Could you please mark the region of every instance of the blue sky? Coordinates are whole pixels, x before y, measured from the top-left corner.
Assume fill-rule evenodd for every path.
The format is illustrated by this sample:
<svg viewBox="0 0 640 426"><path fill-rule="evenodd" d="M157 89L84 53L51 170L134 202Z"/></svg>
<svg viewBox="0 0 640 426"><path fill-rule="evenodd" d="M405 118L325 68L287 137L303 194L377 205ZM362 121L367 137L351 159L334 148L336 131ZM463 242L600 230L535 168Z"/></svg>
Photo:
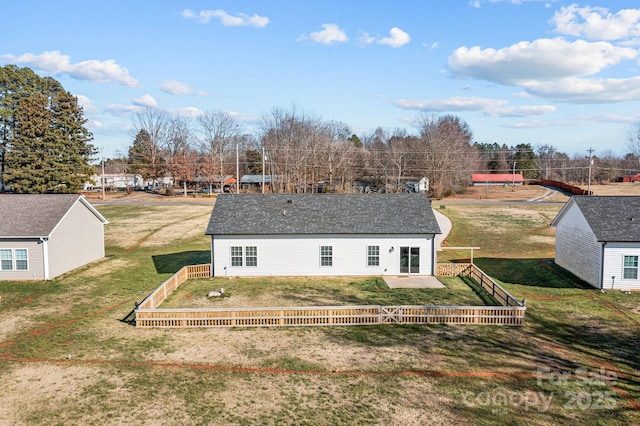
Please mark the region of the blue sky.
<svg viewBox="0 0 640 426"><path fill-rule="evenodd" d="M20 0L3 4L3 36L0 42L0 65L28 66L41 75L53 76L81 101L96 145L108 156L125 153L132 142L132 115L139 107L152 106L195 117L205 111L226 111L235 116L247 132L258 132L263 117L275 108L303 110L327 120L344 121L359 135L369 134L378 126L390 131L402 127L415 134L412 122L419 113L457 115L468 123L477 141L513 145L521 143L550 144L569 155L587 155L587 148L594 147L596 155L625 155L630 126L640 123L640 7L636 1L615 0L581 3L556 0L452 0L444 1L368 0L228 1L174 0L80 1Z"/></svg>

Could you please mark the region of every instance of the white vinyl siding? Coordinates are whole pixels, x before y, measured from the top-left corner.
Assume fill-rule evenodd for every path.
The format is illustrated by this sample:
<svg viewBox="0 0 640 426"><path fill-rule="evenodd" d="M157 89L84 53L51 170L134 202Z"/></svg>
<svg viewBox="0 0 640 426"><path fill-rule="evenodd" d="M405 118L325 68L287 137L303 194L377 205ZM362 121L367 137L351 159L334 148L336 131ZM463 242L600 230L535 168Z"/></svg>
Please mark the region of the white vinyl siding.
<svg viewBox="0 0 640 426"><path fill-rule="evenodd" d="M55 228L48 239L48 249L49 279L52 279L64 273L104 257L104 223L87 207L79 199L69 210Z"/></svg>
<svg viewBox="0 0 640 426"><path fill-rule="evenodd" d="M284 236L278 235L254 236L214 236L212 240L213 276L326 276L330 275L345 276L398 275L400 264L398 246L420 247L420 272L425 275L433 274L433 235L419 235L413 236L389 234L379 235L368 235L294 235ZM231 267L230 250L231 246L256 247L259 258L256 267ZM368 266L368 246L379 246L379 266ZM331 267L321 266L320 253L320 246L331 246ZM390 251L390 247L395 247L396 251Z"/></svg>
<svg viewBox="0 0 640 426"><path fill-rule="evenodd" d="M601 246L575 202L571 201L572 205L567 209L556 225L556 238L555 263L597 288L600 287Z"/></svg>
<svg viewBox="0 0 640 426"><path fill-rule="evenodd" d="M607 289L632 290L640 290L640 278L638 272L640 257L640 243L606 243L604 251L603 284L602 288ZM638 274L634 279L633 274Z"/></svg>

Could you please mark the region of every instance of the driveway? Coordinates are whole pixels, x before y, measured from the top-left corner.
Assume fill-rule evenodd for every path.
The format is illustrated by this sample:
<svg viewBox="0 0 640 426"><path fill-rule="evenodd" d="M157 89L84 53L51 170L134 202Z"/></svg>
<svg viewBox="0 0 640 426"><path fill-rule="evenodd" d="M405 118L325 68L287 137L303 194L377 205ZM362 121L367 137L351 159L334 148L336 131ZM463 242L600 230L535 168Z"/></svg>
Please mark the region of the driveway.
<svg viewBox="0 0 640 426"><path fill-rule="evenodd" d="M442 233L440 235L436 235L435 239L436 247L436 251L442 251L441 245L448 235L452 227L452 223L448 217L433 208L433 211L439 226Z"/></svg>

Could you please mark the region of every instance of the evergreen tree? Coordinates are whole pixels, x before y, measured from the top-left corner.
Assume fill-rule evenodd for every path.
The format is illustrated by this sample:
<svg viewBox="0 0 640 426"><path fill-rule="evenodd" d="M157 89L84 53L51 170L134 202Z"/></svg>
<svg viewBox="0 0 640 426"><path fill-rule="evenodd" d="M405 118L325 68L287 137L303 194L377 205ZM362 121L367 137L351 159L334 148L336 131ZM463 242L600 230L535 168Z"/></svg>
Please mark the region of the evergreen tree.
<svg viewBox="0 0 640 426"><path fill-rule="evenodd" d="M93 173L93 168L88 164L96 150L90 143L92 136L84 126L86 121L75 97L65 91L55 79L48 77L39 77L28 68L20 68L10 65L0 68L0 188L9 187L15 192L28 193L60 192L71 193L79 191Z"/></svg>

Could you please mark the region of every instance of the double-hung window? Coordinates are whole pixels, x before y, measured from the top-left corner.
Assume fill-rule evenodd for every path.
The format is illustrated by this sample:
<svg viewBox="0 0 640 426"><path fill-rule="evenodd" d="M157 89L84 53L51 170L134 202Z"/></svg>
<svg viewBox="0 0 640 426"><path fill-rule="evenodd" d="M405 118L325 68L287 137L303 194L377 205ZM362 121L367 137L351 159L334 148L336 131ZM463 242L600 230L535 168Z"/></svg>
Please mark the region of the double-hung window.
<svg viewBox="0 0 640 426"><path fill-rule="evenodd" d="M0 249L0 270L5 271L17 270L18 271L28 271L28 254L27 249Z"/></svg>
<svg viewBox="0 0 640 426"><path fill-rule="evenodd" d="M320 246L320 266L323 267L331 267L332 265L332 246Z"/></svg>
<svg viewBox="0 0 640 426"><path fill-rule="evenodd" d="M242 267L243 265L243 250L242 246L231 246L231 266L236 267Z"/></svg>
<svg viewBox="0 0 640 426"><path fill-rule="evenodd" d="M255 246L249 246L245 247L245 266L250 267L256 267L257 265L257 247Z"/></svg>
<svg viewBox="0 0 640 426"><path fill-rule="evenodd" d="M623 271L623 279L638 279L638 256L634 255L629 256L625 254L624 258Z"/></svg>
<svg viewBox="0 0 640 426"><path fill-rule="evenodd" d="M367 266L379 266L380 262L380 255L379 246L367 246Z"/></svg>

